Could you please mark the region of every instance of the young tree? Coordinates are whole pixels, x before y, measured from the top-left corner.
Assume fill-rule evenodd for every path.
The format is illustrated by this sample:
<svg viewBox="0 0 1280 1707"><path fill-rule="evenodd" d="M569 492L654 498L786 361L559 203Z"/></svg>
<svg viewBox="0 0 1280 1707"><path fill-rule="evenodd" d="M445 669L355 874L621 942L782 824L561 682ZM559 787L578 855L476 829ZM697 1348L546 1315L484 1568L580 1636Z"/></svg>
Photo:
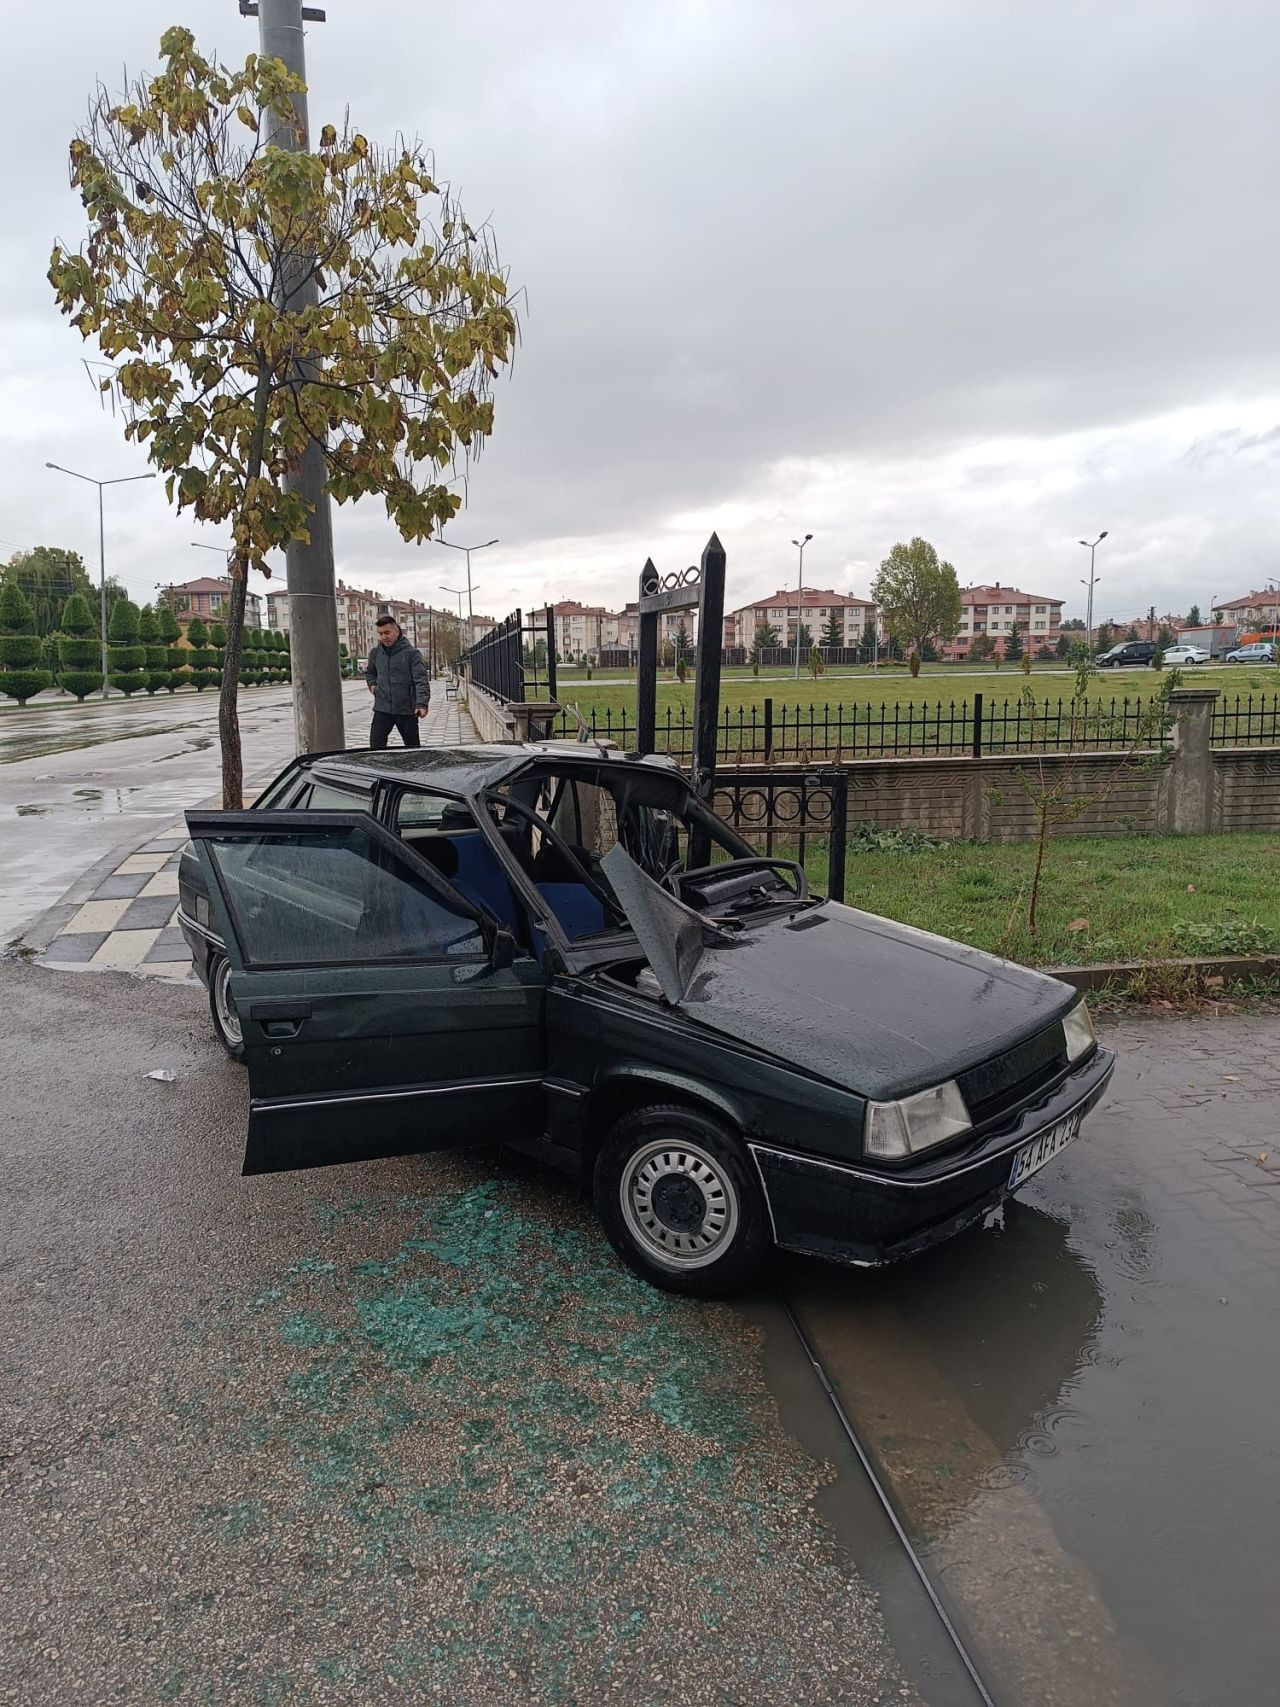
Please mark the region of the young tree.
<svg viewBox="0 0 1280 1707"><path fill-rule="evenodd" d="M140 644L140 611L131 600L125 598L117 602L112 609L108 626L108 660L110 684L128 696L144 687L145 648Z"/></svg>
<svg viewBox="0 0 1280 1707"><path fill-rule="evenodd" d="M1187 615L1187 626L1192 627L1197 627L1201 626L1201 614L1198 604L1193 604L1190 608Z"/></svg>
<svg viewBox="0 0 1280 1707"><path fill-rule="evenodd" d="M844 645L842 619L838 610L832 610L826 620L822 630L820 642L821 646L828 649L839 649Z"/></svg>
<svg viewBox="0 0 1280 1707"><path fill-rule="evenodd" d="M1099 654L1112 648L1115 643L1113 626L1109 623L1104 622L1096 629L1096 649Z"/></svg>
<svg viewBox="0 0 1280 1707"><path fill-rule="evenodd" d="M1158 631L1156 644L1162 651L1173 645L1173 631L1167 623L1160 623Z"/></svg>
<svg viewBox="0 0 1280 1707"><path fill-rule="evenodd" d="M906 543L896 543L881 565L871 593L893 635L917 651L928 637L950 643L959 627L961 615L960 591L954 567L939 559L934 546L919 536Z"/></svg>
<svg viewBox="0 0 1280 1707"><path fill-rule="evenodd" d="M760 622L754 632L750 654L753 665L758 666L761 661L763 650L775 648L779 645L779 632L777 626L767 622Z"/></svg>
<svg viewBox="0 0 1280 1707"><path fill-rule="evenodd" d="M39 667L42 655L42 641L35 631L35 614L31 602L13 580L5 579L0 585L0 693L17 699L21 706L33 695L50 685L52 675Z"/></svg>
<svg viewBox="0 0 1280 1707"><path fill-rule="evenodd" d="M1141 638L1136 624L1131 623L1126 631L1125 637L1126 641L1137 641Z"/></svg>
<svg viewBox="0 0 1280 1707"><path fill-rule="evenodd" d="M1061 623L1061 631L1067 633L1084 633L1086 624L1083 618L1069 618Z"/></svg>
<svg viewBox="0 0 1280 1707"><path fill-rule="evenodd" d="M161 38L162 69L114 100L99 86L86 125L71 143L71 177L88 214L89 240L78 253L54 247L49 273L60 307L116 367L104 384L125 401L127 436L146 444L151 462L167 474L170 499L201 521L229 523L234 549L219 719L224 806L241 806L242 775L237 696L249 570L266 570L266 553L308 538L309 509L294 480L304 454L323 454L330 494L339 504L376 494L405 538L420 542L453 518L462 501L446 481L493 430L490 382L511 357L518 324L488 230L469 226L417 144L380 153L360 133L324 125L316 152L291 152L270 140L279 128L298 123L293 101L306 87L278 60L251 54L236 71L199 55L191 31L174 26ZM297 313L297 293L313 282L319 300Z"/></svg>
<svg viewBox="0 0 1280 1707"><path fill-rule="evenodd" d="M101 668L101 643L96 608L82 593L74 593L65 601L60 620L60 631L57 638L59 667L58 685L82 702L87 695L100 689L103 683Z"/></svg>
<svg viewBox="0 0 1280 1707"><path fill-rule="evenodd" d="M814 643L812 631L806 622L801 621L799 625L798 641L801 654L807 654L812 648Z"/></svg>
<svg viewBox="0 0 1280 1707"><path fill-rule="evenodd" d="M990 660L995 650L994 642L991 635L985 630L974 635L969 651L969 656L972 661L979 662Z"/></svg>
<svg viewBox="0 0 1280 1707"><path fill-rule="evenodd" d="M1060 634L1053 650L1053 656L1062 661L1067 660L1071 653L1072 642L1068 634L1064 632Z"/></svg>
<svg viewBox="0 0 1280 1707"><path fill-rule="evenodd" d="M808 659L808 666L811 674L816 681L825 671L826 665L819 646L815 645L810 648Z"/></svg>
<svg viewBox="0 0 1280 1707"><path fill-rule="evenodd" d="M874 662L878 656L879 644L879 635L875 619L869 619L864 622L862 638L860 644L860 654L862 662Z"/></svg>
<svg viewBox="0 0 1280 1707"><path fill-rule="evenodd" d="M1020 624L1015 619L1011 624L1004 642L1004 657L1007 662L1017 662L1022 658L1024 649Z"/></svg>

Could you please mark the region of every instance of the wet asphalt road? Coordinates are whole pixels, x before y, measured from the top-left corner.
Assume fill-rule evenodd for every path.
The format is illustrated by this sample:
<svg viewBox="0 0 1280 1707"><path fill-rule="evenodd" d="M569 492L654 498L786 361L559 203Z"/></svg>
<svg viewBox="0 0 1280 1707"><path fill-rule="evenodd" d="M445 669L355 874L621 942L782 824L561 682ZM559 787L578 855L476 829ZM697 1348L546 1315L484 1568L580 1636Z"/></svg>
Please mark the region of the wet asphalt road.
<svg viewBox="0 0 1280 1707"><path fill-rule="evenodd" d="M1275 1331L1280 1290L1280 1017L1136 1018L1106 1027L1120 1062L1111 1092L1077 1143L1006 1208L1002 1223L964 1236L902 1268L857 1278L797 1264L783 1282L949 1605L969 1634L998 1703L1061 1707L1271 1707L1280 1697L1280 1622L1275 1615L1274 1558L1280 1508L1280 1368Z"/></svg>
<svg viewBox="0 0 1280 1707"><path fill-rule="evenodd" d="M1280 1367L1273 1345L1280 1286L1280 1146L1275 1145L1280 1019L1269 1014L1111 1023L1120 1063L1113 1092L1078 1143L992 1225L899 1269L870 1275L781 1260L742 1310L675 1304L622 1275L584 1209L558 1181L504 1157L426 1157L244 1182L238 1175L245 1086L211 1044L200 993L0 963L4 1200L0 1215L0 1511L0 1702L564 1700L859 1702L921 1698L938 1707L971 1702L876 1523L854 1464L770 1300L792 1301L1002 1707L1270 1707L1280 1660L1270 1576L1280 1490ZM883 1593L895 1662L864 1583Z"/></svg>
<svg viewBox="0 0 1280 1707"><path fill-rule="evenodd" d="M761 1334L729 1306L683 1304L642 1285L621 1269L585 1208L560 1181L493 1154L411 1158L311 1173L241 1179L245 1078L212 1044L200 990L0 963L0 1597L0 1702L20 1707L110 1703L365 1704L582 1702L853 1707L919 1702L886 1640L875 1604L814 1503L832 1473L784 1433L762 1374Z"/></svg>
<svg viewBox="0 0 1280 1707"><path fill-rule="evenodd" d="M173 821L183 808L220 793L216 693L206 692L130 700L89 701L83 706L41 702L0 713L0 944L10 940L59 899L75 879L120 843L138 841ZM295 751L291 688L246 688L240 702L245 781L280 770ZM367 739L368 694L362 682L346 684L349 740L356 745Z"/></svg>

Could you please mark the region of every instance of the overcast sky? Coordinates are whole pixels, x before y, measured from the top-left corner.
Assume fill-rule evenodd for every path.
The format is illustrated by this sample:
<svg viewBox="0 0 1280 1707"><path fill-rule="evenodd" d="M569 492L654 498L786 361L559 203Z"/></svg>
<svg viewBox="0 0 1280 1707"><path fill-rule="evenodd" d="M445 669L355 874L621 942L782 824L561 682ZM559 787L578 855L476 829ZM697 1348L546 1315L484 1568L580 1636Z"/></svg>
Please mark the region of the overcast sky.
<svg viewBox="0 0 1280 1707"><path fill-rule="evenodd" d="M1000 580L1083 607L1081 536L1111 531L1099 552L1098 616L1207 605L1278 576L1276 480L1280 449L1279 8L1250 0L939 0L768 0L467 0L334 0L307 40L312 125L351 116L374 139L420 134L473 220L491 217L502 258L527 296L522 345L452 538L501 541L474 561L478 611L566 596L616 604L630 596L647 553L665 570L694 561L713 526L727 546L731 606L795 580L794 535L811 530L805 582L863 594L892 542L922 532L969 582ZM8 9L0 88L6 179L0 237L0 553L42 542L75 547L97 568L95 491L43 468L49 458L103 478L146 469L84 377L81 340L58 315L45 276L52 239L79 240L84 216L67 186L65 153L94 81L153 67L163 27L186 22L203 48L237 60L257 45L234 0L70 0ZM159 482L108 492L107 563L139 599L216 563L188 549L200 532L167 509ZM371 501L334 512L338 572L349 582L441 601L462 560L437 546L407 547Z"/></svg>

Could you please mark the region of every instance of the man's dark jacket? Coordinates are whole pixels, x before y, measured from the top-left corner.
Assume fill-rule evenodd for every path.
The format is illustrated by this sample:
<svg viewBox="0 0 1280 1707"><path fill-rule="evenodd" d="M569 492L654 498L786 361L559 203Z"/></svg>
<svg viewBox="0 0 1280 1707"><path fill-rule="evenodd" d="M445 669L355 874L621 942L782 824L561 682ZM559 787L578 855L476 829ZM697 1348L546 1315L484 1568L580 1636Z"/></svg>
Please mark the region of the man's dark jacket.
<svg viewBox="0 0 1280 1707"><path fill-rule="evenodd" d="M395 716L411 716L419 706L428 707L430 695L429 679L421 653L401 634L389 648L379 642L370 653L365 672L366 682L375 689L374 710Z"/></svg>

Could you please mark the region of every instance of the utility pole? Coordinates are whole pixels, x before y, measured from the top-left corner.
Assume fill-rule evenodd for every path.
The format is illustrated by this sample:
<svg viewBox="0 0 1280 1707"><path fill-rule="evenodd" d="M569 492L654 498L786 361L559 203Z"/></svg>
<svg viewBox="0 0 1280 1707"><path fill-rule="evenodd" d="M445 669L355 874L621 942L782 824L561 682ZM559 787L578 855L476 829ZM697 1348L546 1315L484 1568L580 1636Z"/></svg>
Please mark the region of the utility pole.
<svg viewBox="0 0 1280 1707"><path fill-rule="evenodd" d="M100 650L102 676L101 697L104 701L108 699L108 644L107 637L108 621L105 566L105 537L103 491L106 486L157 478L155 472L101 481L47 460L46 467L72 476L97 487L98 492L100 565Z"/></svg>
<svg viewBox="0 0 1280 1707"><path fill-rule="evenodd" d="M288 544L286 580L290 606L291 654L296 745L299 752L337 751L344 747L343 707L338 636L331 515L322 447L314 438L307 443L298 471L285 477L286 490L299 492L307 503L309 542L293 541ZM293 0L240 0L241 15L259 17L261 55L281 60L289 70L305 80L304 22L324 22L325 11ZM293 252L281 276L280 303L287 310L302 311L318 302L313 255L305 249ZM294 152L309 152L310 136L306 93L293 97L292 112L272 117L266 143ZM304 357L298 361L299 378L305 380L314 365Z"/></svg>

